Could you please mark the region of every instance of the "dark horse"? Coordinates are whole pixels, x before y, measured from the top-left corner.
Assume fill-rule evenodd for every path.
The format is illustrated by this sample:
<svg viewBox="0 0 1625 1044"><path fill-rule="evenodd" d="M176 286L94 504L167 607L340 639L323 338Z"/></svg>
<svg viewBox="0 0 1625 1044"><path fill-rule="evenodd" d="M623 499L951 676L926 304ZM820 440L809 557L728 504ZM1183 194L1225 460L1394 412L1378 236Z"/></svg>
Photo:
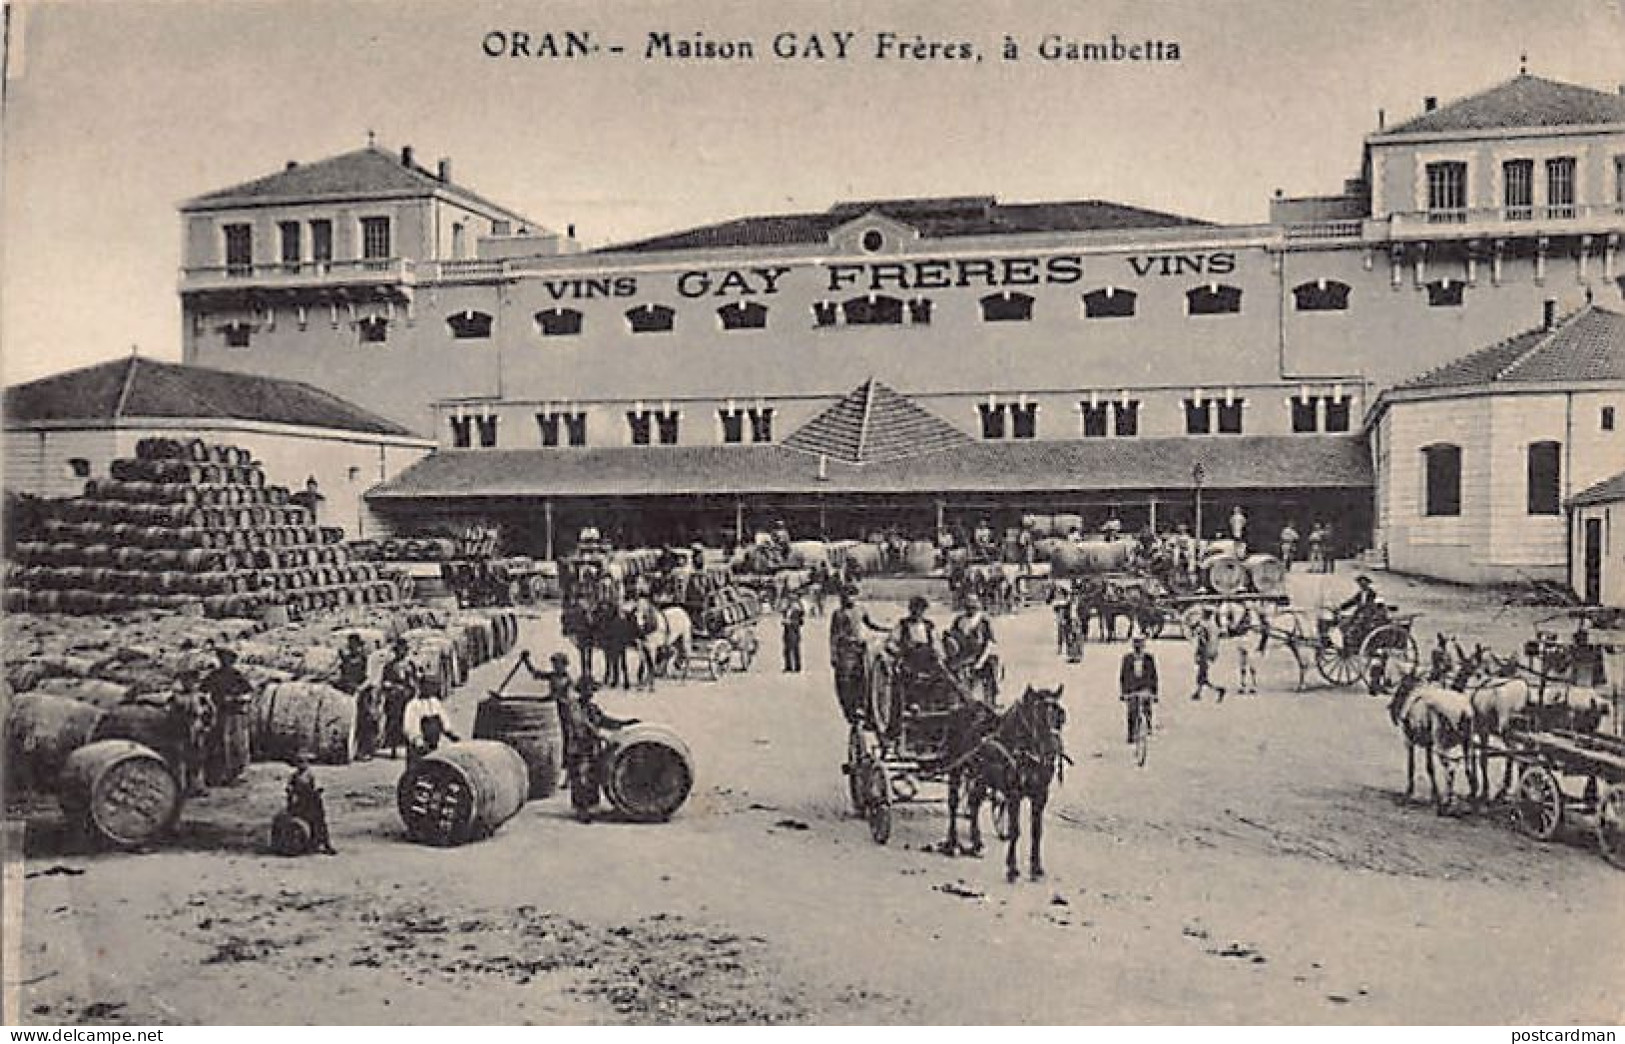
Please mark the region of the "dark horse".
<svg viewBox="0 0 1625 1044"><path fill-rule="evenodd" d="M947 839L941 849L946 854L981 855L980 809L991 792L1003 797L1009 830L1006 864L1007 879L1013 881L1020 877L1017 860L1021 802L1026 798L1031 810L1030 877L1037 881L1044 876L1041 854L1043 816L1051 783L1066 758L1061 737L1067 714L1060 703L1064 685L1049 691L1028 686L1018 701L1001 713L976 700L965 701L956 708L949 735L950 764L948 790L950 819ZM956 828L962 787L968 810L969 848L960 847Z"/></svg>

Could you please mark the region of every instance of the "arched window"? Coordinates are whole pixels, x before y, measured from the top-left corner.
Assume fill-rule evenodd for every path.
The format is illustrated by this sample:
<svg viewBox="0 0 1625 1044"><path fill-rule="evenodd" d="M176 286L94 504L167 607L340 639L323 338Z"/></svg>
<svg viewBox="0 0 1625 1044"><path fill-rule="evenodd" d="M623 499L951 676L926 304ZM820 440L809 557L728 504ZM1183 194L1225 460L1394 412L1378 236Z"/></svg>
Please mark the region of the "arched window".
<svg viewBox="0 0 1625 1044"><path fill-rule="evenodd" d="M446 321L454 339L485 339L490 337L493 320L492 316L486 313L470 310L467 310L447 316Z"/></svg>
<svg viewBox="0 0 1625 1044"><path fill-rule="evenodd" d="M247 348L251 346L252 324L241 321L235 321L220 327L227 348Z"/></svg>
<svg viewBox="0 0 1625 1044"><path fill-rule="evenodd" d="M1527 514L1532 515L1557 515L1561 513L1561 443L1554 441L1540 441L1528 444L1526 465L1527 481Z"/></svg>
<svg viewBox="0 0 1625 1044"><path fill-rule="evenodd" d="M835 302L827 301L818 301L812 305L815 318L815 325L819 327L835 326L839 313L839 307Z"/></svg>
<svg viewBox="0 0 1625 1044"><path fill-rule="evenodd" d="M1108 286L1091 291L1083 295L1085 318L1117 318L1132 317L1136 314L1137 294L1133 291Z"/></svg>
<svg viewBox="0 0 1625 1044"><path fill-rule="evenodd" d="M1459 280L1444 279L1431 282L1426 285L1428 302L1431 307L1458 307L1463 305L1465 284Z"/></svg>
<svg viewBox="0 0 1625 1044"><path fill-rule="evenodd" d="M1206 284L1186 291L1188 315L1235 314L1241 311L1242 290L1234 286L1218 284Z"/></svg>
<svg viewBox="0 0 1625 1044"><path fill-rule="evenodd" d="M625 314L631 333L669 332L673 329L675 312L670 306L644 304L629 310Z"/></svg>
<svg viewBox="0 0 1625 1044"><path fill-rule="evenodd" d="M988 295L980 299L984 322L1017 321L1031 321L1035 298L1019 292L1004 291L1000 293Z"/></svg>
<svg viewBox="0 0 1625 1044"><path fill-rule="evenodd" d="M1459 446L1452 444L1435 444L1422 448L1424 480L1424 515L1431 517L1452 517L1461 515L1461 496L1462 452Z"/></svg>
<svg viewBox="0 0 1625 1044"><path fill-rule="evenodd" d="M1305 312L1342 311L1347 309L1351 289L1349 285L1341 282L1321 279L1311 282L1305 282L1293 288L1293 292L1296 310Z"/></svg>
<svg viewBox="0 0 1625 1044"><path fill-rule="evenodd" d="M909 316L910 322L916 325L930 325L933 309L933 301L928 298L916 298L908 301Z"/></svg>
<svg viewBox="0 0 1625 1044"><path fill-rule="evenodd" d="M91 472L91 464L87 458L75 457L67 459L66 464L69 478L82 479L90 478Z"/></svg>
<svg viewBox="0 0 1625 1044"><path fill-rule="evenodd" d="M765 306L755 302L733 302L718 309L718 314L724 330L760 329L766 327L768 310Z"/></svg>
<svg viewBox="0 0 1625 1044"><path fill-rule="evenodd" d="M544 336L571 336L580 334L584 315L577 309L555 307L539 311L533 317L539 331Z"/></svg>
<svg viewBox="0 0 1625 1044"><path fill-rule="evenodd" d="M884 296L870 295L865 297L852 298L843 303L842 310L846 324L851 325L900 325L903 320L903 303L900 299Z"/></svg>

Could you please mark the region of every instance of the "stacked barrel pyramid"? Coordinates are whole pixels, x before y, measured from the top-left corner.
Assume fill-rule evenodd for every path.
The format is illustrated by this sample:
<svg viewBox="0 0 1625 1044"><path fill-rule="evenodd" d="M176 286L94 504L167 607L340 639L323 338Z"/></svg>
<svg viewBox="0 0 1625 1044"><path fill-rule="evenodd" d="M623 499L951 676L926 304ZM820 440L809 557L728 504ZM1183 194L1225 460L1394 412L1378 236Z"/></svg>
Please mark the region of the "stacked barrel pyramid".
<svg viewBox="0 0 1625 1044"><path fill-rule="evenodd" d="M113 460L108 479L89 479L82 497L51 502L37 539L18 542L6 572L3 604L6 611L98 614L143 609L187 610L194 606L210 617L252 617L279 605L293 615L347 606L393 604L400 593L374 564L351 561L342 528L317 526L309 508L293 502L286 487L268 484L263 468L246 449L194 439L146 438L137 442L136 457Z"/></svg>

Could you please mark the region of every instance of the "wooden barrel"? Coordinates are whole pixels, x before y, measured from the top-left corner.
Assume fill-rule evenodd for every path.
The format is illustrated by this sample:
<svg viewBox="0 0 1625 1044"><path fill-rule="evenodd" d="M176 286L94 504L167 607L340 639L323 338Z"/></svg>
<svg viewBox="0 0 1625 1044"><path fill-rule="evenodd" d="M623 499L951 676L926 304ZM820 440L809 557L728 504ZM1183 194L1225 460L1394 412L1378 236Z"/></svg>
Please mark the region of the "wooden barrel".
<svg viewBox="0 0 1625 1044"><path fill-rule="evenodd" d="M75 750L91 742L104 711L94 705L65 696L43 693L22 693L12 697L5 727L6 768L13 785L26 789L43 791L53 789L68 756Z"/></svg>
<svg viewBox="0 0 1625 1044"><path fill-rule="evenodd" d="M36 691L78 700L107 710L123 702L129 694L129 687L118 683L94 678L55 677L42 680L36 687Z"/></svg>
<svg viewBox="0 0 1625 1044"><path fill-rule="evenodd" d="M97 741L78 748L69 755L62 771L59 798L67 818L90 835L117 847L135 847L156 839L171 827L179 814L182 796L179 782L161 757L151 749L129 740L114 739Z"/></svg>
<svg viewBox="0 0 1625 1044"><path fill-rule="evenodd" d="M553 699L533 698L503 698L493 696L477 703L472 738L501 741L514 748L526 763L529 781L528 796L532 801L547 798L556 790L561 765L561 732L557 708Z"/></svg>
<svg viewBox="0 0 1625 1044"><path fill-rule="evenodd" d="M1205 558L1201 563L1202 574L1206 577L1208 585L1215 593L1223 595L1235 595L1245 591L1248 583L1248 570L1245 564L1228 553L1219 553Z"/></svg>
<svg viewBox="0 0 1625 1044"><path fill-rule="evenodd" d="M487 836L522 809L530 783L528 769L522 757L508 744L491 740L472 740L446 745L408 765L397 786L397 806L409 837L416 841L441 846L457 845Z"/></svg>
<svg viewBox="0 0 1625 1044"><path fill-rule="evenodd" d="M883 570L884 555L882 546L874 543L859 543L850 548L848 552L848 561L853 572L860 576L878 575Z"/></svg>
<svg viewBox="0 0 1625 1044"><path fill-rule="evenodd" d="M1280 560L1274 556L1266 554L1255 554L1244 560L1253 590L1264 595L1275 595L1285 592L1286 572Z"/></svg>
<svg viewBox="0 0 1625 1044"><path fill-rule="evenodd" d="M1022 515L1021 523L1022 528L1028 530L1035 539L1055 535L1066 535L1056 533L1055 524L1055 515Z"/></svg>
<svg viewBox="0 0 1625 1044"><path fill-rule="evenodd" d="M1119 541L1087 540L1072 544L1077 548L1082 560L1082 570L1089 573L1119 572L1127 569L1132 550L1134 546L1132 541L1123 540Z"/></svg>
<svg viewBox="0 0 1625 1044"><path fill-rule="evenodd" d="M154 701L127 703L110 708L102 717L93 736L94 740L128 740L150 749L161 756L178 778L182 775L187 735L187 723L177 720L168 708Z"/></svg>
<svg viewBox="0 0 1625 1044"><path fill-rule="evenodd" d="M354 697L321 682L296 681L268 684L255 694L251 716L251 748L257 757L268 760L286 759L297 753L325 764L347 764L356 754L356 707Z"/></svg>
<svg viewBox="0 0 1625 1044"><path fill-rule="evenodd" d="M931 573L937 566L937 550L934 544L928 541L915 541L908 544L904 557L904 567L907 572L917 575L925 575Z"/></svg>
<svg viewBox="0 0 1625 1044"><path fill-rule="evenodd" d="M1055 562L1069 553L1070 541L1057 537L1046 537L1032 541L1033 558L1034 562ZM1082 561L1077 555L1067 560L1068 564L1065 570L1058 564L1056 570L1068 573Z"/></svg>
<svg viewBox="0 0 1625 1044"><path fill-rule="evenodd" d="M277 813L273 818L270 833L270 847L274 853L284 856L299 856L309 854L313 848L313 840L309 825L302 819L284 810Z"/></svg>
<svg viewBox="0 0 1625 1044"><path fill-rule="evenodd" d="M693 787L692 757L686 745L675 733L659 725L639 724L609 733L598 765L600 781L607 799L623 815L633 820L650 822L668 820L686 800Z"/></svg>
<svg viewBox="0 0 1625 1044"><path fill-rule="evenodd" d="M791 542L789 546L789 564L802 568L808 568L829 563L829 549L823 541L803 540Z"/></svg>

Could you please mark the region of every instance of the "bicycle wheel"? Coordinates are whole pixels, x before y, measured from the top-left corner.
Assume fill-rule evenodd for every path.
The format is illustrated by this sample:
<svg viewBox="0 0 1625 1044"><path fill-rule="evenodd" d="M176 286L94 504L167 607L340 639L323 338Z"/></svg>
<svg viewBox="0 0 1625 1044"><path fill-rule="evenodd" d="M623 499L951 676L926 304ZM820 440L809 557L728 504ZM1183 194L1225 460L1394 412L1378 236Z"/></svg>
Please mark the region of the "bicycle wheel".
<svg viewBox="0 0 1625 1044"><path fill-rule="evenodd" d="M1143 702L1137 702L1135 716L1135 732L1134 754L1136 766L1143 767L1147 762L1150 727L1147 721Z"/></svg>

